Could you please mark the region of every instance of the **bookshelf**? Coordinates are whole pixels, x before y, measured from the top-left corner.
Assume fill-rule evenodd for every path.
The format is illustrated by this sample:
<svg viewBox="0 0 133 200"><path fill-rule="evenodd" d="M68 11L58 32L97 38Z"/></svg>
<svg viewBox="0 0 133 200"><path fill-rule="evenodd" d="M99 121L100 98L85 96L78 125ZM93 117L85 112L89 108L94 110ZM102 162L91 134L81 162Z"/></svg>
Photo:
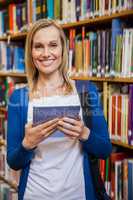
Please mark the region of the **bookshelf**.
<svg viewBox="0 0 133 200"><path fill-rule="evenodd" d="M108 15L106 16L97 17L84 20L72 23L73 22L65 24L61 24L63 28L64 29L77 28L75 27L84 26L97 25L101 23L103 23L101 24L107 23L112 21L112 19L119 18L133 18L133 10L129 10L127 11L123 11L119 13L111 14L109 17ZM7 36L2 36L0 37L0 41L5 41L9 39L10 37L10 40L16 40L25 39L27 34L27 32L17 32L19 33L10 34Z"/></svg>
<svg viewBox="0 0 133 200"><path fill-rule="evenodd" d="M11 181L9 181L9 180L4 178L4 177L0 175L0 181L2 181L7 184L17 192L17 185Z"/></svg>
<svg viewBox="0 0 133 200"><path fill-rule="evenodd" d="M133 150L133 146L123 143L118 141L112 140L112 144L118 146L131 150Z"/></svg>
<svg viewBox="0 0 133 200"><path fill-rule="evenodd" d="M83 76L72 76L71 78L74 80L88 80L96 82L110 82L119 83L117 82L122 83L133 83L133 78L121 78L117 77L111 78L102 77L104 78L99 77L95 77Z"/></svg>
<svg viewBox="0 0 133 200"><path fill-rule="evenodd" d="M0 107L0 111L3 112L7 111L6 107Z"/></svg>
<svg viewBox="0 0 133 200"><path fill-rule="evenodd" d="M26 78L26 73L10 72L4 72L0 71L0 77L9 77L7 76L11 77L15 77L22 78L20 77L25 78Z"/></svg>
<svg viewBox="0 0 133 200"><path fill-rule="evenodd" d="M128 20L132 21L133 19L133 9L128 9L130 10L123 10L119 12L118 13L118 9L115 13L110 13L109 15L97 16L90 17L89 19L83 19L79 21L75 22L61 23L62 26L66 33L73 29L82 31L82 27L85 27L86 31L87 29L91 30L95 29L99 29L100 26L104 27L104 29L106 29L106 25L111 25L112 20L115 19L119 19L126 20L128 17ZM108 99L109 97L107 91L108 93L108 85L114 84L118 85L121 84L125 84L130 85L128 84L133 84L133 77L102 77L77 75L73 75L70 77L74 80L89 80L96 83L97 84L101 84L103 89L104 97L103 99L104 111L107 120L108 118L108 109L109 111L108 104ZM15 31L14 33L10 33L1 35L0 38L0 42L9 42L15 41L16 43L21 41L24 43L27 33L26 31ZM19 80L25 79L26 81L26 73L13 72L3 71L0 70L0 78L5 79L8 77ZM124 143L113 139L111 139L113 146L123 148L123 150L126 149L131 152L133 152L133 146ZM0 180L1 180L9 185L16 190L17 186L15 184L1 176L0 175ZM17 3L17 0L12 1L0 2L0 9L3 5L3 8L7 8L11 3ZM2 116L4 112L8 111L6 110L8 109L4 106L0 107L0 116ZM6 144L4 140L0 140L0 146L7 146L4 144ZM21 3L25 2L27 1L22 0Z"/></svg>
<svg viewBox="0 0 133 200"><path fill-rule="evenodd" d="M1 139L0 140L0 146L7 146L4 144L6 144L5 140Z"/></svg>

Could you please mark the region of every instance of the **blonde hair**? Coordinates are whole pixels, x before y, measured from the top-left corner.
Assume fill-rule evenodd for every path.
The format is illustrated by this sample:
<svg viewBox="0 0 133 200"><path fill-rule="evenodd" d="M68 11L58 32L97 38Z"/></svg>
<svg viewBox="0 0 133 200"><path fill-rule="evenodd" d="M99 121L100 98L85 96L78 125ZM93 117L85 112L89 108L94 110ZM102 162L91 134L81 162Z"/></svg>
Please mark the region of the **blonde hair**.
<svg viewBox="0 0 133 200"><path fill-rule="evenodd" d="M73 91L73 87L67 73L68 59L68 53L66 43L66 38L63 30L59 24L56 21L52 20L44 19L40 19L32 25L27 35L26 41L25 52L25 61L27 76L29 91L29 95L33 94L36 87L36 84L38 77L39 74L37 69L32 59L32 48L33 38L36 32L41 29L44 28L51 26L53 26L57 28L60 34L60 36L62 47L62 62L60 68L60 70L63 76L65 85L66 85L66 93L70 93Z"/></svg>

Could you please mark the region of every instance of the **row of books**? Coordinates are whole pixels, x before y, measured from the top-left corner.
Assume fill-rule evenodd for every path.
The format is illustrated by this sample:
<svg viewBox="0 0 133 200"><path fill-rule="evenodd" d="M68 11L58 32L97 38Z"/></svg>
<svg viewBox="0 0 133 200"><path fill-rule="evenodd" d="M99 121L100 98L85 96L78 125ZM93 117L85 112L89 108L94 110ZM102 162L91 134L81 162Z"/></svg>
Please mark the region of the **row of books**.
<svg viewBox="0 0 133 200"><path fill-rule="evenodd" d="M6 77L6 79L0 79L0 106L6 106L8 102L10 96L14 90L15 89L22 87L23 87L27 84L21 82L17 82L17 84L14 79L10 77Z"/></svg>
<svg viewBox="0 0 133 200"><path fill-rule="evenodd" d="M112 200L129 200L133 199L133 159L131 159L131 155L127 155L127 154L123 152L118 152L120 153L112 153L109 159L105 160L100 160L100 168L102 177L105 182L105 186L108 193L111 197Z"/></svg>
<svg viewBox="0 0 133 200"><path fill-rule="evenodd" d="M0 141L6 140L6 136L7 122L7 113L0 112Z"/></svg>
<svg viewBox="0 0 133 200"><path fill-rule="evenodd" d="M23 3L16 3L18 4L13 3L9 4L8 8L0 11L0 34L1 36L6 33L12 33L20 31L23 31L23 27L41 18L44 18L46 13L45 11L46 11L45 7L46 5L46 1L44 0L27 0ZM32 9L32 14L31 12Z"/></svg>
<svg viewBox="0 0 133 200"><path fill-rule="evenodd" d="M108 119L108 123L111 140L112 139L119 141L120 141L126 144L133 145L133 85L131 84L132 85L125 86L123 89L126 91L122 91L122 86L119 86L119 89L117 86L109 85L109 102ZM124 88L127 87L126 89Z"/></svg>
<svg viewBox="0 0 133 200"><path fill-rule="evenodd" d="M69 56L68 66L70 75L85 75L101 77L102 76L129 77L133 77L133 70L132 66L133 58L133 28L126 28L122 29L123 21L119 19L113 19L112 22L112 30L100 30L93 32L87 32L83 26L81 32L82 33L76 33L76 29L70 29L69 33L69 37L67 40ZM12 42L9 44L1 40L0 45L0 69L6 71L23 72L25 71L24 56L24 48L22 43L17 44Z"/></svg>
<svg viewBox="0 0 133 200"><path fill-rule="evenodd" d="M28 24L32 23L41 18L50 18L58 20L61 23L75 22L81 20L104 15L109 15L113 13L120 12L124 10L132 9L133 7L132 0L81 0L83 1L77 0L64 0L66 1L60 0L27 0L23 3L16 4L14 3L9 4L8 9L1 10L0 13L0 35L1 37L4 33L11 32L17 32L21 30L22 32L23 28L21 28L27 24Z"/></svg>
<svg viewBox="0 0 133 200"><path fill-rule="evenodd" d="M7 182L12 184L13 185L18 185L19 181L20 173L20 171L17 171L17 172L11 169L8 165L6 159L6 146L4 145L0 145L0 181L2 176ZM10 186L8 184L4 184L2 183L4 182L0 183L0 200L9 200L9 199L13 200L17 199L16 195L17 195L15 190L11 190L12 187L8 187ZM6 141L7 139L7 111L0 111L0 142L1 140ZM10 91L10 95L12 93L13 89L13 87ZM8 196L5 196L5 192L6 190L6 195Z"/></svg>
<svg viewBox="0 0 133 200"><path fill-rule="evenodd" d="M86 75L99 77L104 76L109 77L107 76L124 77L133 77L133 70L132 66L133 58L133 28L128 28L122 29L116 25L120 22L118 19L112 21L112 30L99 30L95 32L87 32L83 26L81 32L76 34L76 29L71 29L69 33L68 45L69 51L69 73L72 75ZM115 27L114 25L115 22Z"/></svg>
<svg viewBox="0 0 133 200"><path fill-rule="evenodd" d="M8 101L8 99L10 95L14 89L14 80L10 77L5 78L7 79L0 79L0 106L6 106Z"/></svg>
<svg viewBox="0 0 133 200"><path fill-rule="evenodd" d="M31 4L32 0L27 0L27 4L29 8L29 22L33 22L36 18L37 16L35 12L33 11L37 10L41 10L45 17L55 19L62 23L74 22L98 16L106 15L110 15L112 13L121 12L119 11L131 9L133 8L132 1L130 0L123 0L125 1L117 0L90 0L81 0L83 1L77 0L64 0L66 1L60 0L55 0L57 1L51 0L47 0L43 1L42 5L43 9L39 9L38 5L37 0L33 0L32 7Z"/></svg>
<svg viewBox="0 0 133 200"><path fill-rule="evenodd" d="M27 7L26 3L19 4L15 4L13 3L9 5L7 9L0 10L0 36L5 35L3 34L9 33L18 32L21 28L22 27L26 25L27 23Z"/></svg>
<svg viewBox="0 0 133 200"><path fill-rule="evenodd" d="M13 184L16 185L14 184L18 185L20 173L20 171L17 171L17 172L9 167L6 160L6 152L5 148L6 148L5 146L1 146L0 149L0 176L5 178L5 180L7 180Z"/></svg>
<svg viewBox="0 0 133 200"><path fill-rule="evenodd" d="M7 185L7 184L0 182L0 200L17 200L18 199L17 194L18 193L14 192L15 191L11 189L10 186Z"/></svg>
<svg viewBox="0 0 133 200"><path fill-rule="evenodd" d="M21 42L19 43L13 43L13 42L9 44L7 42L1 41L0 44L0 70L7 71L20 72L24 73L25 69L24 52L24 48L22 43Z"/></svg>
<svg viewBox="0 0 133 200"><path fill-rule="evenodd" d="M62 11L61 9L62 15L62 19L63 23L73 22L90 18L93 18L98 16L109 15L113 13L120 12L123 10L125 10L132 9L133 5L131 0L123 0L125 1L117 0L82 0L84 1L76 0L70 0L72 1L66 0L68 1L62 1ZM51 16L55 17L54 16L54 13L53 15L51 11ZM54 8L54 3L53 6Z"/></svg>
<svg viewBox="0 0 133 200"><path fill-rule="evenodd" d="M0 146L0 175L3 177L7 177L7 167L8 167L6 163L6 154L5 147L4 146Z"/></svg>

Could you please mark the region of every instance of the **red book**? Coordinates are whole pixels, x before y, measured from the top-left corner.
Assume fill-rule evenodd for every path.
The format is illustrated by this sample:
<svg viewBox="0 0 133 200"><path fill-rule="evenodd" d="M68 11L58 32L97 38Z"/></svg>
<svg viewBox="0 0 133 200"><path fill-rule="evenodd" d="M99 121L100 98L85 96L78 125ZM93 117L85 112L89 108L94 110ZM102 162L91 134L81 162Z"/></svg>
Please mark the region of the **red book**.
<svg viewBox="0 0 133 200"><path fill-rule="evenodd" d="M118 95L118 107L117 111L118 109L117 114L117 121L118 119L117 124L118 122L117 127L117 132L119 140L121 140L121 119L122 105L122 96L120 95Z"/></svg>
<svg viewBox="0 0 133 200"><path fill-rule="evenodd" d="M111 196L112 200L115 200L115 195L116 197L115 190L116 185L115 180L115 162L118 161L124 160L124 159L128 157L128 155L127 154L122 152L123 153L112 153L110 157L111 165Z"/></svg>
<svg viewBox="0 0 133 200"><path fill-rule="evenodd" d="M12 33L14 30L14 22L15 24L13 17L14 19L14 13L13 13L15 5L16 4L9 4L8 10L9 12L9 29Z"/></svg>
<svg viewBox="0 0 133 200"><path fill-rule="evenodd" d="M105 160L100 160L100 170L101 176L104 182L105 180Z"/></svg>
<svg viewBox="0 0 133 200"><path fill-rule="evenodd" d="M115 132L116 128L115 127L115 122L116 118L115 120L116 112L115 114L116 110L116 95L112 95L112 134L111 132L112 139L115 139Z"/></svg>

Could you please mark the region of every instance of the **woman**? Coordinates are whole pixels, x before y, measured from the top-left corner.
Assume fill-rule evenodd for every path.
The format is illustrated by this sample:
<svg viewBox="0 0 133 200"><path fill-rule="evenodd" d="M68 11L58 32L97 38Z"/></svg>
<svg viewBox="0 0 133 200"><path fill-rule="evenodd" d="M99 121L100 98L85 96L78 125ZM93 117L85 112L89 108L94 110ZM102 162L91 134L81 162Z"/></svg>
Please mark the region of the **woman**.
<svg viewBox="0 0 133 200"><path fill-rule="evenodd" d="M107 126L100 106L96 87L91 83L87 81L87 92L94 97L90 98L92 104L87 106L91 109L91 116L85 117L80 104L78 93L82 92L82 80L80 83L69 80L67 73L67 56L66 39L63 30L55 21L42 19L35 23L31 28L27 36L25 59L28 82L28 87L16 90L14 92L11 96L8 108L8 123L7 146L7 160L10 167L16 170L22 169L18 191L19 200L34 200L38 199L43 200L50 200L53 198L57 200L96 200L88 159L88 153L92 154L100 158L105 158L111 153L111 146L108 134ZM64 117L60 119L58 117L33 127L33 105L54 106L80 106L79 118L76 119L68 117ZM87 120L91 120L91 128L87 128ZM89 102L87 99L87 105Z"/></svg>

